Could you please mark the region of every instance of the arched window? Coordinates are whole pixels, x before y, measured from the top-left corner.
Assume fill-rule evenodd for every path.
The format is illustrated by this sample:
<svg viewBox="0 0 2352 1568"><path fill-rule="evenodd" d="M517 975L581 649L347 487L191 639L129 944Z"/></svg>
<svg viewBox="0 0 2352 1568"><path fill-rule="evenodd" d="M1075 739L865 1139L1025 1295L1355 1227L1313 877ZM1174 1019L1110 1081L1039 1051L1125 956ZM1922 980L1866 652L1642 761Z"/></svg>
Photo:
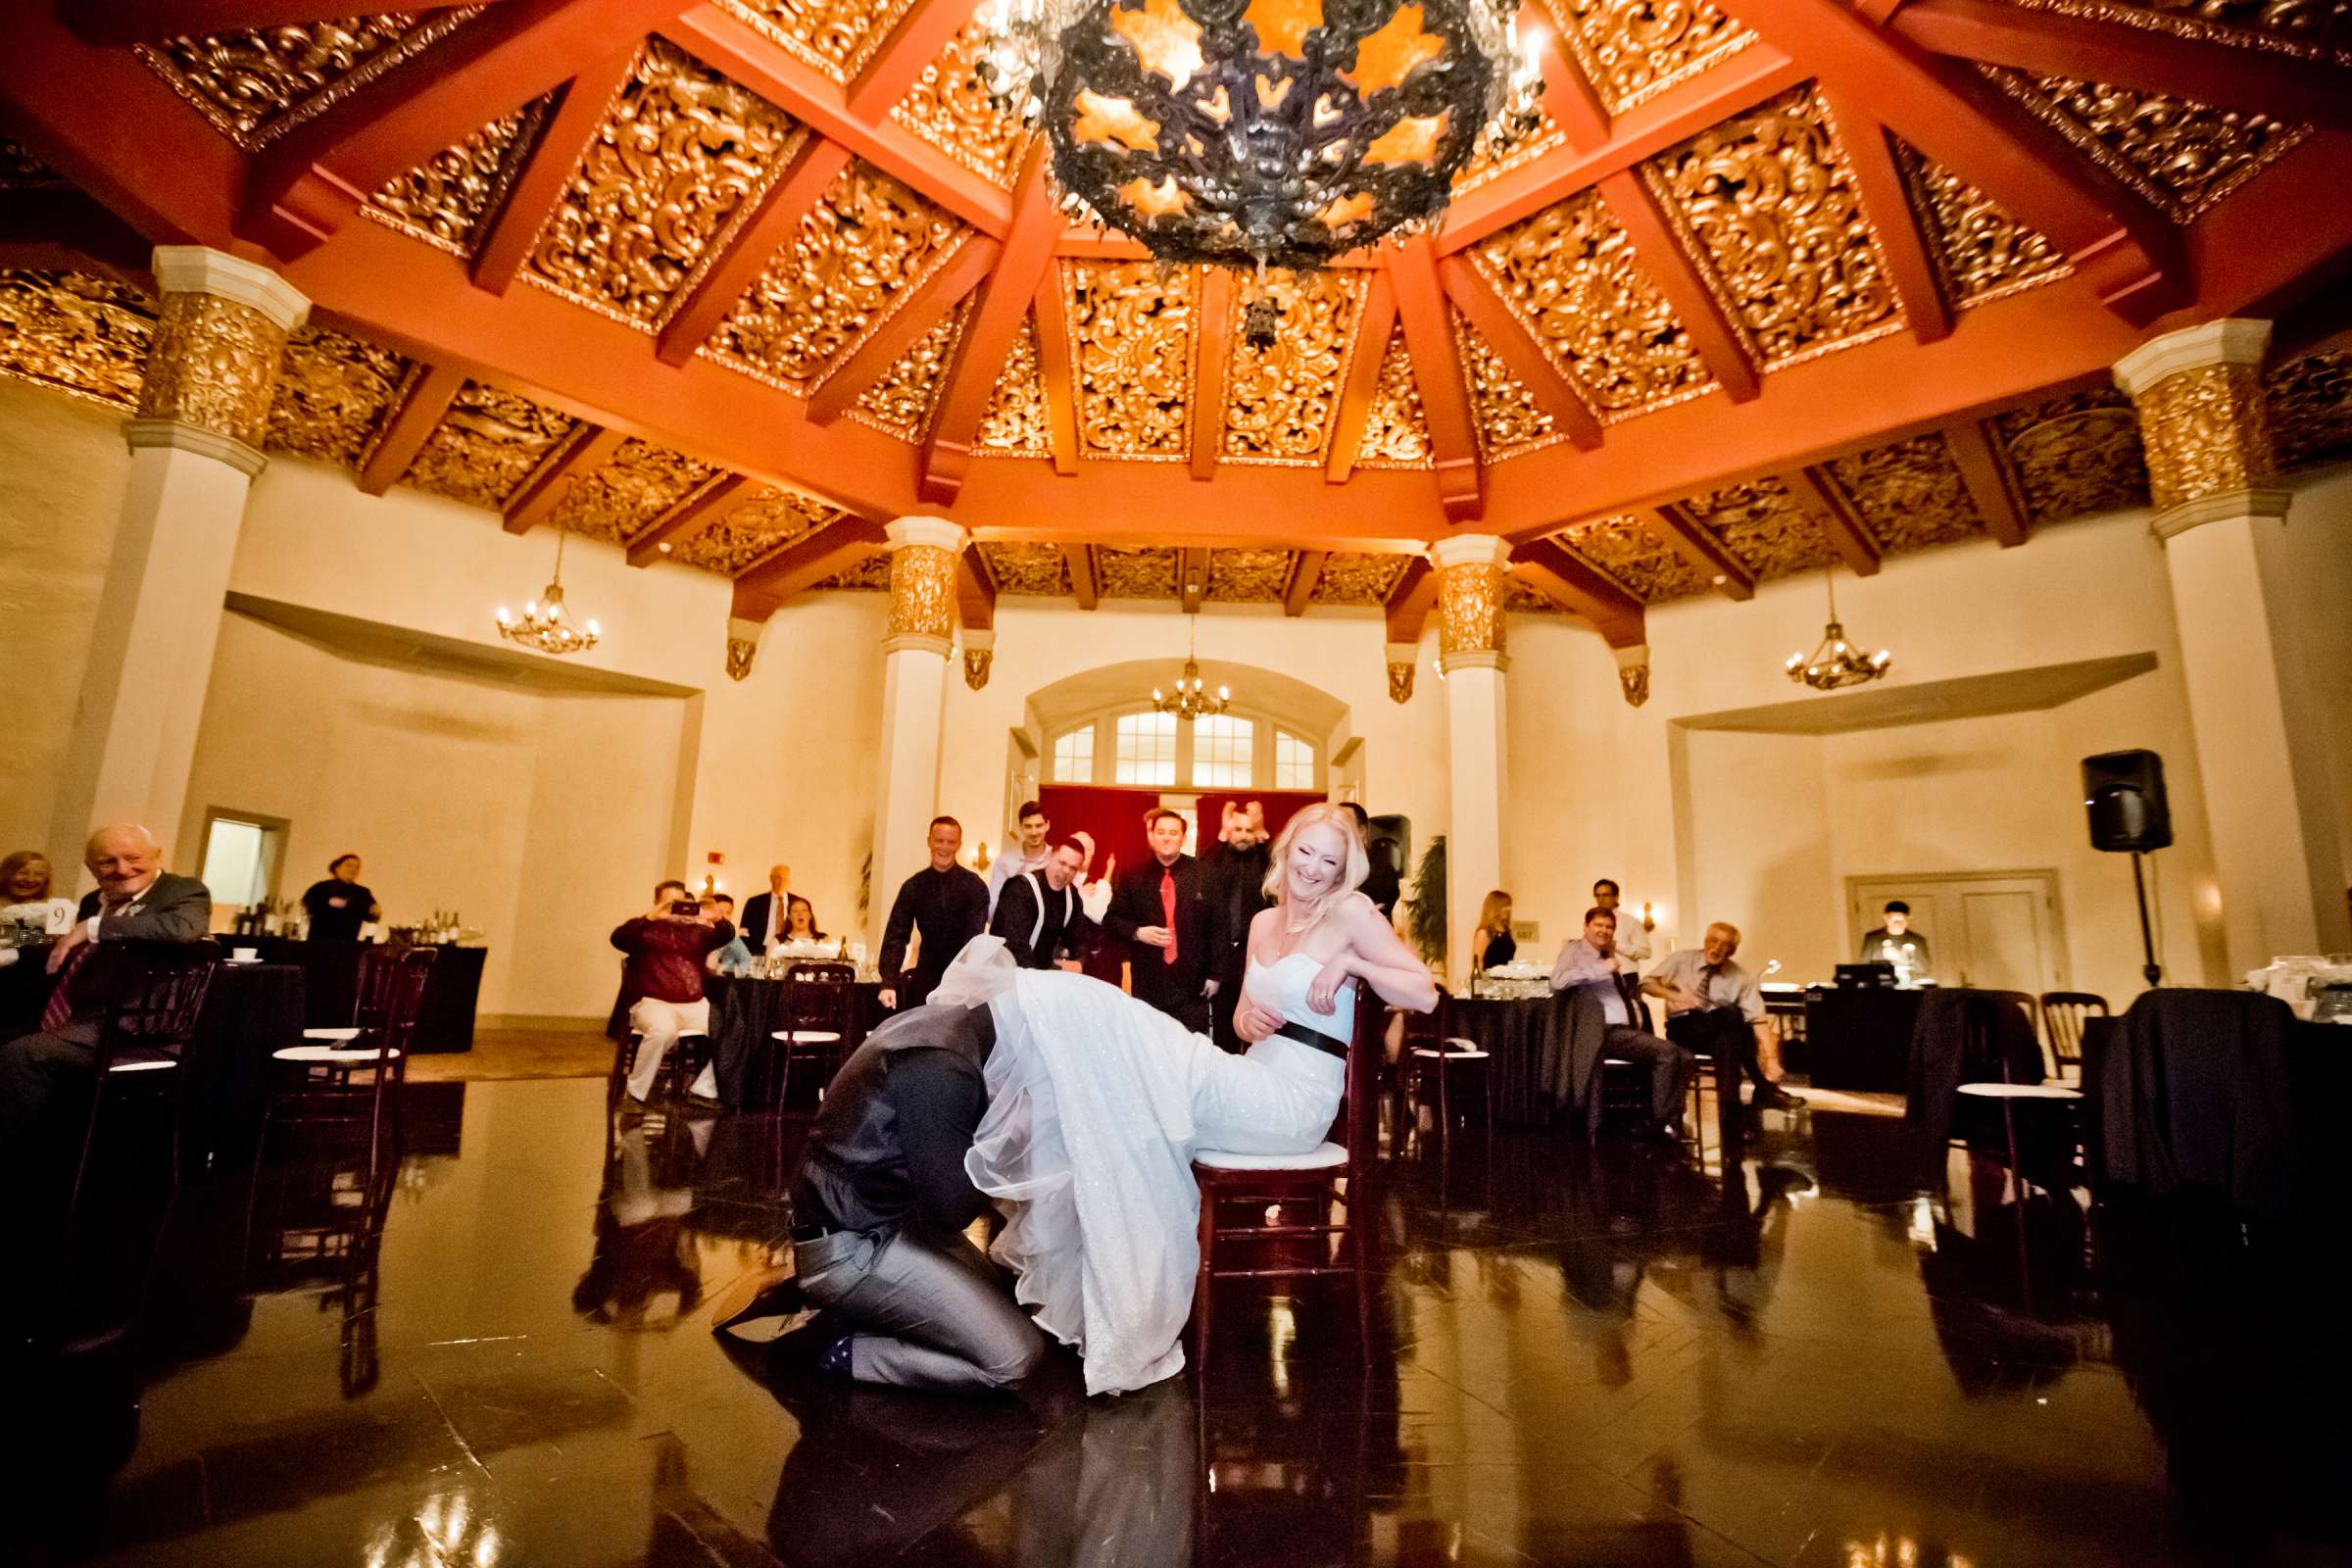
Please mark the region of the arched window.
<svg viewBox="0 0 2352 1568"><path fill-rule="evenodd" d="M1247 717L1229 713L1202 716L1194 721L1191 784L1194 788L1248 787L1253 782L1252 763L1256 724Z"/></svg>
<svg viewBox="0 0 2352 1568"><path fill-rule="evenodd" d="M1148 710L1121 714L1115 720L1114 784L1171 786L1177 778L1177 720L1174 714Z"/></svg>
<svg viewBox="0 0 2352 1568"><path fill-rule="evenodd" d="M1311 789L1315 787L1317 751L1312 744L1286 730L1277 730L1275 739L1273 787L1280 789Z"/></svg>
<svg viewBox="0 0 2352 1568"><path fill-rule="evenodd" d="M1324 786L1320 746L1260 713L1231 712L1185 720L1146 708L1104 709L1048 734L1046 781L1058 784L1106 784L1181 790L1277 789L1314 791Z"/></svg>
<svg viewBox="0 0 2352 1568"><path fill-rule="evenodd" d="M1057 736L1053 745L1051 776L1054 782L1090 784L1094 781L1095 726L1091 721Z"/></svg>

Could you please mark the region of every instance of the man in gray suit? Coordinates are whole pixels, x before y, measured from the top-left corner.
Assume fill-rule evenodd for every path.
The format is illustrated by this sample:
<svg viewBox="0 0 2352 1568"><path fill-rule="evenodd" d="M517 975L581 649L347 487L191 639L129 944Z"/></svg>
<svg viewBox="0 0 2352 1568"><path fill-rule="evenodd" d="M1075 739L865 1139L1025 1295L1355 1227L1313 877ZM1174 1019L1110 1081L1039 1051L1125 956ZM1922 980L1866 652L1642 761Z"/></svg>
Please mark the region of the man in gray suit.
<svg viewBox="0 0 2352 1568"><path fill-rule="evenodd" d="M106 942L130 940L194 943L208 938L211 914L210 893L200 880L163 871L160 845L147 829L132 823L101 827L87 842L84 862L100 886L81 901L75 925L51 949L47 967L58 977L57 990L36 1030L0 1043L0 1152L15 1153L25 1134L39 1123L59 1092L81 1086L94 1071L95 1049L104 1025L104 998L98 987L85 982L86 961Z"/></svg>

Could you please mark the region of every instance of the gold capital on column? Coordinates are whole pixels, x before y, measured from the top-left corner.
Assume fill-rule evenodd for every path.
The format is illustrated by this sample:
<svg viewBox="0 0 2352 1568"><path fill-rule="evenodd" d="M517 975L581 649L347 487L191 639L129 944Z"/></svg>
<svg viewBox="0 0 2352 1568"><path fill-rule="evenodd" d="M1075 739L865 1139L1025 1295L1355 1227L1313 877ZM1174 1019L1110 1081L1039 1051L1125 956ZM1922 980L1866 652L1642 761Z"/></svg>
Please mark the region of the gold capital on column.
<svg viewBox="0 0 2352 1568"><path fill-rule="evenodd" d="M946 657L952 652L956 611L956 563L964 538L961 528L938 518L906 517L889 523L886 532L891 553L889 612L883 646L886 653L903 648L919 648Z"/></svg>
<svg viewBox="0 0 2352 1568"><path fill-rule="evenodd" d="M1628 705L1637 708L1644 705L1650 694L1650 673L1649 651L1646 643L1613 650L1618 666L1622 693Z"/></svg>
<svg viewBox="0 0 2352 1568"><path fill-rule="evenodd" d="M253 473L261 466L260 449L287 338L308 315L308 300L267 270L201 246L159 246L152 265L164 298L128 437L132 447L172 445L219 459Z"/></svg>
<svg viewBox="0 0 2352 1568"><path fill-rule="evenodd" d="M1387 643L1385 649L1388 689L1392 701L1400 705L1408 702L1413 694L1418 656L1418 645L1414 643Z"/></svg>
<svg viewBox="0 0 2352 1568"><path fill-rule="evenodd" d="M1442 540L1429 552L1439 580L1440 669L1474 666L1504 667L1503 578L1509 544L1492 535L1463 535Z"/></svg>
<svg viewBox="0 0 2352 1568"><path fill-rule="evenodd" d="M992 629L966 629L963 635L962 658L964 678L968 687L976 692L986 687L991 672L996 635Z"/></svg>
<svg viewBox="0 0 2352 1568"><path fill-rule="evenodd" d="M2268 321L2226 318L2159 336L2117 363L2115 380L2135 402L2159 533L2168 536L2227 512L2269 511L2276 480L2272 439L2261 377L2261 364L2271 330Z"/></svg>

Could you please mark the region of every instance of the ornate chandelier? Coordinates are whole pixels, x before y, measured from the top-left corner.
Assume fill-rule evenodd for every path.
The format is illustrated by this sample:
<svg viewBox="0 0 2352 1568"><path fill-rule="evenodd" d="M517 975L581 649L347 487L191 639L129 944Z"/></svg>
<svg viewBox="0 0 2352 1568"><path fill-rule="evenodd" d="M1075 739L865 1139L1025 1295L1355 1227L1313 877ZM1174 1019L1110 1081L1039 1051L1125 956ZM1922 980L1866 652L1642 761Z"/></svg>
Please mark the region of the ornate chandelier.
<svg viewBox="0 0 2352 1568"><path fill-rule="evenodd" d="M1785 662L1788 677L1816 690L1829 691L1878 680L1886 674L1891 665L1891 654L1885 648L1865 657L1859 648L1847 642L1835 606L1834 575L1828 577L1829 616L1823 639L1810 656L1793 652Z"/></svg>
<svg viewBox="0 0 2352 1568"><path fill-rule="evenodd" d="M1156 685L1151 694L1154 711L1174 714L1180 720L1224 713L1230 705L1230 689L1221 683L1212 697L1208 694L1197 661L1197 624L1188 648L1188 657L1172 692L1164 692Z"/></svg>
<svg viewBox="0 0 2352 1568"><path fill-rule="evenodd" d="M1502 150L1534 130L1542 79L1531 56L1515 52L1510 0L986 0L976 18L991 36L978 74L999 103L1048 133L1061 205L1071 216L1125 232L1165 262L1285 268L1311 269L1390 234L1428 228L1446 207L1453 179L1482 146Z"/></svg>
<svg viewBox="0 0 2352 1568"><path fill-rule="evenodd" d="M593 617L580 626L574 624L565 609L561 581L561 563L564 542L563 533L559 530L554 577L537 599L527 602L521 618L514 617L504 605L495 612L501 636L545 654L560 656L586 651L597 644L602 631Z"/></svg>

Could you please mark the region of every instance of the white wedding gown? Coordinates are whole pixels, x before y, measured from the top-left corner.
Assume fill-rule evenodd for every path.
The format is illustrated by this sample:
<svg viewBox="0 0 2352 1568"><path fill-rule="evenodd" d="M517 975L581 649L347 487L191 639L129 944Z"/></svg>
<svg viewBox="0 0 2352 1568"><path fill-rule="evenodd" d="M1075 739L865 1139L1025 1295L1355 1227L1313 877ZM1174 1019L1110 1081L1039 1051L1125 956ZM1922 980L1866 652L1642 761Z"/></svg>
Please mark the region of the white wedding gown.
<svg viewBox="0 0 2352 1568"><path fill-rule="evenodd" d="M985 1067L990 1102L966 1160L967 1172L1007 1217L992 1252L1017 1274L1016 1296L1044 1330L1081 1351L1089 1394L1129 1392L1169 1376L1185 1364L1178 1339L1191 1312L1198 1262L1199 1190L1190 1166L1197 1151L1269 1154L1303 1153L1321 1147L1336 1116L1346 1077L1343 1057L1274 1035L1237 1056L1109 985L1068 972L1025 971L993 1007L999 1036ZM1353 982L1342 989L1333 1013L1316 1013L1305 1001L1319 961L1296 953L1271 965L1250 961L1244 990L1266 1006L1346 1046L1354 1017Z"/></svg>

